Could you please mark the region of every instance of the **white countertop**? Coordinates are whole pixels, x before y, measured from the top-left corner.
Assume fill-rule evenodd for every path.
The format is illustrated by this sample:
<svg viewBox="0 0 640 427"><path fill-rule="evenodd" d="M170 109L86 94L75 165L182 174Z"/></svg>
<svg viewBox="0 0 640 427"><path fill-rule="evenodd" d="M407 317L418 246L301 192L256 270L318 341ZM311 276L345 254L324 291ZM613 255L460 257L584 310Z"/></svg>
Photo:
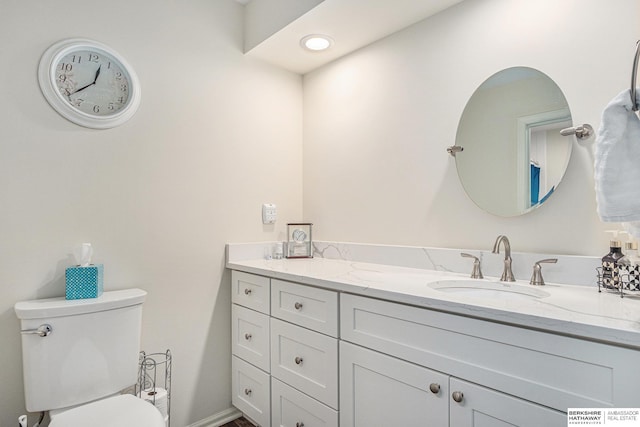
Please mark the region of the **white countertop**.
<svg viewBox="0 0 640 427"><path fill-rule="evenodd" d="M553 284L535 287L524 281L502 285L541 291L545 296L541 298L491 298L445 292L433 288L433 282L444 280L468 279L468 275L450 272L325 258L272 260L258 259L240 260L236 259L228 260L227 268L314 286L433 309L468 316L593 340L640 348L640 299L636 297L625 297L605 292L599 293L597 287ZM476 281L479 287L498 281L495 277Z"/></svg>

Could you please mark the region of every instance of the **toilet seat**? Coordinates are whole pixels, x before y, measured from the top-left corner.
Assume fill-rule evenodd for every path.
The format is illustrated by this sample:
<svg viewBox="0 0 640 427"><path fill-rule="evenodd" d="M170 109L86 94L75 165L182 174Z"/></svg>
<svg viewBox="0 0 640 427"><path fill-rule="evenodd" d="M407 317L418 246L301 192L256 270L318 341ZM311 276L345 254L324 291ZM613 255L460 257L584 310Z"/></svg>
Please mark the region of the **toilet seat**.
<svg viewBox="0 0 640 427"><path fill-rule="evenodd" d="M129 394L124 394L96 401L67 410L50 412L51 421L48 427L84 427L88 426L97 427L167 427L159 410L150 403Z"/></svg>

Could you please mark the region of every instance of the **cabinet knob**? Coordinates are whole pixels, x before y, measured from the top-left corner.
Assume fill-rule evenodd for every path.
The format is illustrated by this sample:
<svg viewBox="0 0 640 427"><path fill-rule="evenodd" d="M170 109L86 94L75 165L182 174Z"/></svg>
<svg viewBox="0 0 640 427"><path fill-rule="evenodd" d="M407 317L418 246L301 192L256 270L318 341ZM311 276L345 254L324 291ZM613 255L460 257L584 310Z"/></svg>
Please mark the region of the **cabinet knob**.
<svg viewBox="0 0 640 427"><path fill-rule="evenodd" d="M439 393L441 388L439 384L435 383L431 383L429 387L430 391L434 394L438 394Z"/></svg>
<svg viewBox="0 0 640 427"><path fill-rule="evenodd" d="M297 357L295 358L295 362L297 365L301 365L303 362L303 358L301 357Z"/></svg>
<svg viewBox="0 0 640 427"><path fill-rule="evenodd" d="M248 288L244 288L246 289L244 291L245 295L250 295L252 292L252 290Z"/></svg>
<svg viewBox="0 0 640 427"><path fill-rule="evenodd" d="M246 333L244 336L247 341L251 340L252 336L250 333Z"/></svg>
<svg viewBox="0 0 640 427"><path fill-rule="evenodd" d="M294 305L295 309L297 310L301 310L303 306L303 304L299 302L296 302Z"/></svg>
<svg viewBox="0 0 640 427"><path fill-rule="evenodd" d="M456 391L452 393L452 398L455 402L459 403L463 401L464 396L462 392L458 391Z"/></svg>
<svg viewBox="0 0 640 427"><path fill-rule="evenodd" d="M302 422L296 422L296 427L304 427L304 423Z"/></svg>
<svg viewBox="0 0 640 427"><path fill-rule="evenodd" d="M250 396L252 392L252 390L248 388L245 388L244 391L245 395Z"/></svg>

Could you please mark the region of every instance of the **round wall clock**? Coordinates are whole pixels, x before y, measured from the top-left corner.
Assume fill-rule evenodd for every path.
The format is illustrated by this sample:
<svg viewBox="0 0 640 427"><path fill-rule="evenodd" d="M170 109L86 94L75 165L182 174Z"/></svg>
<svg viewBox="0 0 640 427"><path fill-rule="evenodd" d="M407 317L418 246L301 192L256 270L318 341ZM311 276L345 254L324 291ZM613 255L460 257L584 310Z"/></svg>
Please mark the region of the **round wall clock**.
<svg viewBox="0 0 640 427"><path fill-rule="evenodd" d="M104 44L91 40L74 38L59 41L45 51L40 61L38 72L39 83L43 94L51 106L65 118L79 125L91 128L102 129L118 126L131 118L137 110L140 100L140 86L132 67L116 52Z"/></svg>

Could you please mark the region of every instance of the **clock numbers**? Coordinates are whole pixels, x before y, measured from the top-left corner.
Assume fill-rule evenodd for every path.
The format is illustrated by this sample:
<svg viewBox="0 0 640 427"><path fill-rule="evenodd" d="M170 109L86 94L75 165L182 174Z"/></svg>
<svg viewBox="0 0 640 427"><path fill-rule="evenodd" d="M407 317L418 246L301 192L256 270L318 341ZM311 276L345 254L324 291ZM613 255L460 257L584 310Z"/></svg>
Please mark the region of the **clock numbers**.
<svg viewBox="0 0 640 427"><path fill-rule="evenodd" d="M75 109L93 116L109 116L117 113L125 107L129 99L129 83L128 76L117 62L107 54L84 49L78 49L60 58L56 71L55 79L59 92L67 103Z"/></svg>

